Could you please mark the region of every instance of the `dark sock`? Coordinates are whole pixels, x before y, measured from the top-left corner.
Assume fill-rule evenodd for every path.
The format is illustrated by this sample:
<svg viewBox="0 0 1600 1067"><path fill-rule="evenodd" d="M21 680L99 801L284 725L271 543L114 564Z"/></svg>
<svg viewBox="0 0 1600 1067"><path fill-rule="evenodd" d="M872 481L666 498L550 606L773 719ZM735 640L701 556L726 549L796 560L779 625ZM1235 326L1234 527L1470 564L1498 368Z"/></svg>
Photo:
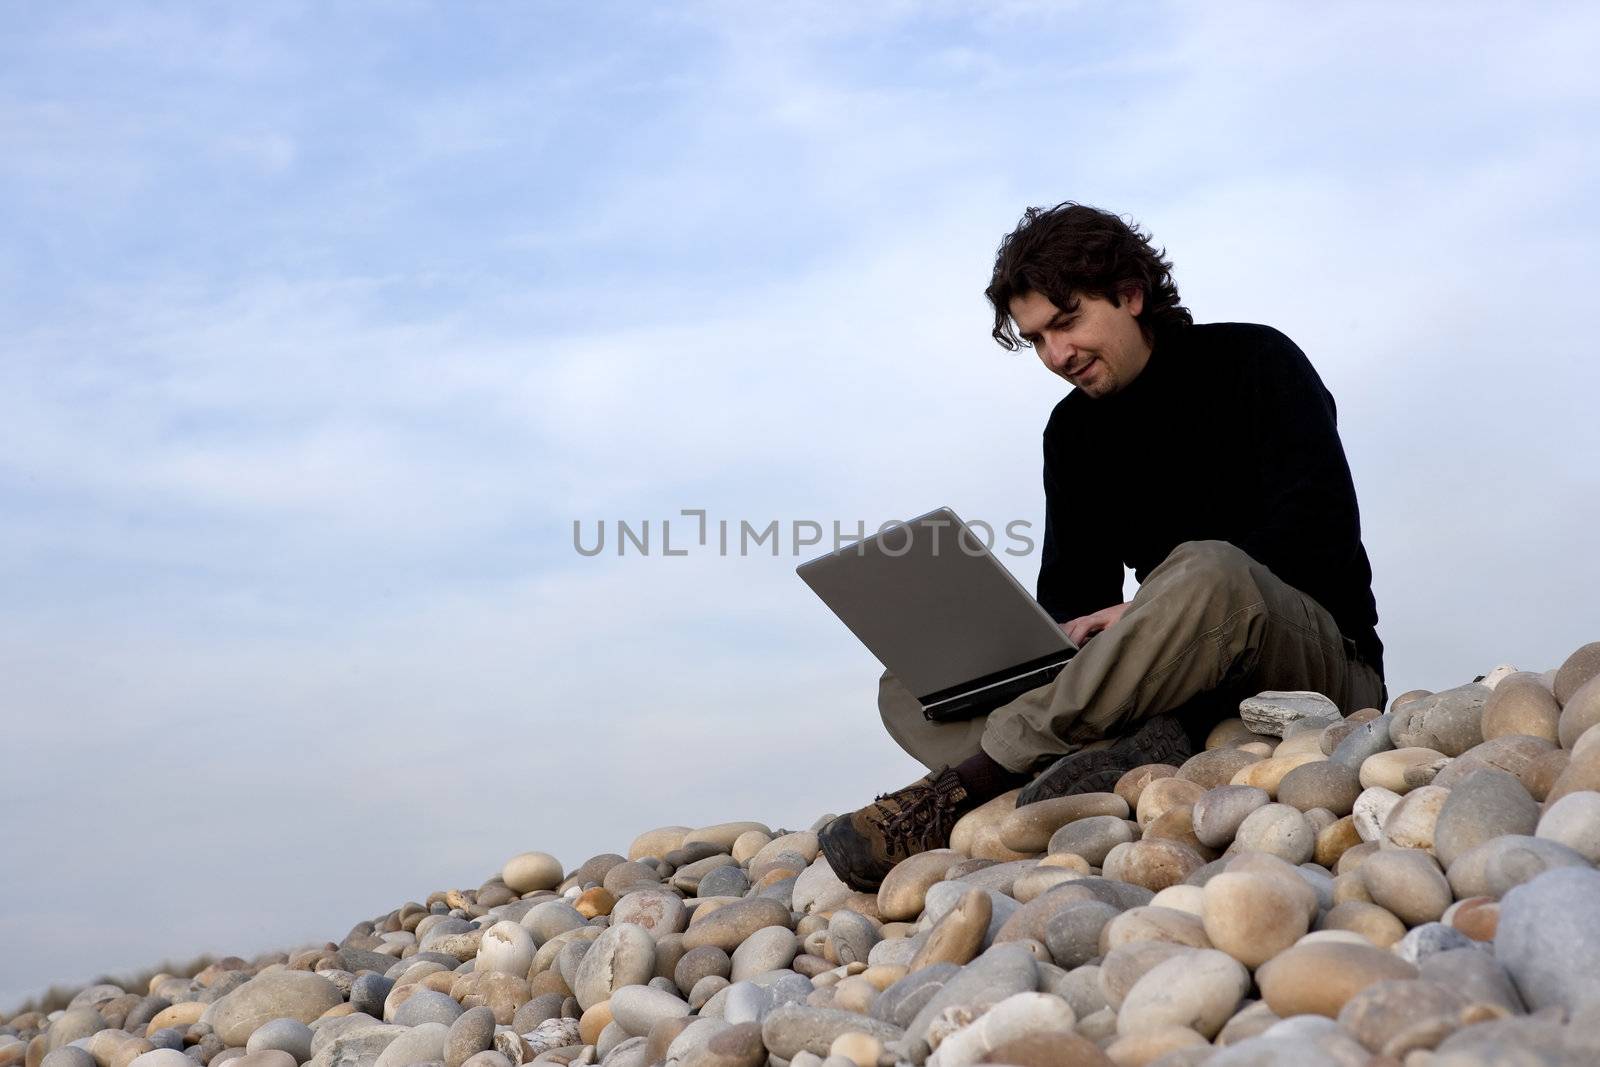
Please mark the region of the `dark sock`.
<svg viewBox="0 0 1600 1067"><path fill-rule="evenodd" d="M991 799L1028 781L1031 776L1025 773L1011 771L991 758L986 752L981 751L953 768L971 798L980 803Z"/></svg>

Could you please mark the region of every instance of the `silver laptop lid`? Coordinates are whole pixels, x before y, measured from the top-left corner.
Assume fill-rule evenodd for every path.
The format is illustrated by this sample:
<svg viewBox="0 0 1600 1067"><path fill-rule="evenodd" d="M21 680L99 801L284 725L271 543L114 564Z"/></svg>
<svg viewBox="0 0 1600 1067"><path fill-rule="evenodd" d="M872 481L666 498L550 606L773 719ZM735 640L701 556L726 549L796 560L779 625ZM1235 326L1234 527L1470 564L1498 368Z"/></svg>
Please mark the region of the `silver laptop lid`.
<svg viewBox="0 0 1600 1067"><path fill-rule="evenodd" d="M1061 629L948 506L798 566L797 573L862 642L919 699L1054 654L1071 652L1075 647Z"/></svg>

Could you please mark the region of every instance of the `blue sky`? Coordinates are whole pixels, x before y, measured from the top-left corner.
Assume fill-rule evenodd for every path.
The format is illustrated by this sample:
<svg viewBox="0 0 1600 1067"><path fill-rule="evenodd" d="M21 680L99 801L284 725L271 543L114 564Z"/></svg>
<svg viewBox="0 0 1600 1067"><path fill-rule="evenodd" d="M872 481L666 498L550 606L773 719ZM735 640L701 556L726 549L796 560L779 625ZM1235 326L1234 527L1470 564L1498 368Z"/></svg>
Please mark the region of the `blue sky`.
<svg viewBox="0 0 1600 1067"><path fill-rule="evenodd" d="M1600 436L1588 309L1596 238L1596 12L1581 5L1355 5L803 4L98 5L13 5L0 52L0 654L8 743L0 1009L41 987L209 950L242 953L341 936L352 923L440 887L477 884L517 850L546 848L571 866L654 825L751 817L793 827L853 805L916 774L875 720L875 663L793 577L794 557L583 558L571 549L572 520L659 519L696 506L730 519L882 522L948 503L970 517L1040 520L1038 434L1061 383L990 343L982 290L996 242L1027 205L1074 198L1133 215L1167 247L1197 319L1270 322L1300 342L1335 394L1363 509L1393 687L1446 687L1505 662L1543 670L1595 637ZM1011 562L1031 584L1037 559Z"/></svg>

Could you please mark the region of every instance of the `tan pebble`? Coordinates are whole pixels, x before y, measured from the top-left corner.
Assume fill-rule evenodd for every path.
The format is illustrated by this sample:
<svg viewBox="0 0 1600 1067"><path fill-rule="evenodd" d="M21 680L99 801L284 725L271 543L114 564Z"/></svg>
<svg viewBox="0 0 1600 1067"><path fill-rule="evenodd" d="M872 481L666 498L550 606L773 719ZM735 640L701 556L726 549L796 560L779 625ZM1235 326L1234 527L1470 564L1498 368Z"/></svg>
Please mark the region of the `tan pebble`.
<svg viewBox="0 0 1600 1067"><path fill-rule="evenodd" d="M1431 748L1411 747L1390 750L1373 754L1362 762L1359 773L1359 781L1363 788L1383 788L1402 795L1413 787L1406 779L1407 771L1413 767L1438 765L1449 759L1445 754Z"/></svg>
<svg viewBox="0 0 1600 1067"><path fill-rule="evenodd" d="M1508 676L1495 687L1483 708L1481 728L1485 741L1504 736L1532 736L1555 742L1559 740L1558 728L1562 707L1536 674L1520 672Z"/></svg>
<svg viewBox="0 0 1600 1067"><path fill-rule="evenodd" d="M759 829L750 829L739 835L734 841L729 851L736 863L748 865L764 846L772 841L771 835Z"/></svg>
<svg viewBox="0 0 1600 1067"><path fill-rule="evenodd" d="M1258 1035L1280 1020L1263 1001L1245 1001L1217 1035L1216 1043L1220 1048L1232 1045Z"/></svg>
<svg viewBox="0 0 1600 1067"><path fill-rule="evenodd" d="M668 826L651 830L637 836L630 845L626 859L633 861L640 860L647 857L664 858L666 854L681 847L685 836L692 828L683 826Z"/></svg>
<svg viewBox="0 0 1600 1067"><path fill-rule="evenodd" d="M1154 820L1169 809L1181 805L1192 805L1204 795L1206 789L1195 782L1175 777L1167 777L1150 781L1141 792L1136 809L1136 820L1141 828L1147 827Z"/></svg>
<svg viewBox="0 0 1600 1067"><path fill-rule="evenodd" d="M913 919L922 913L927 890L934 884L942 880L950 867L963 858L959 852L949 849L938 849L914 855L896 864L882 882L877 894L877 909L880 917L891 921Z"/></svg>
<svg viewBox="0 0 1600 1067"><path fill-rule="evenodd" d="M886 989L895 982L909 973L909 967L894 965L874 965L861 972L860 977L874 985L879 991Z"/></svg>
<svg viewBox="0 0 1600 1067"><path fill-rule="evenodd" d="M586 918L593 918L604 915L609 915L616 902L616 897L608 890L603 887L595 887L582 893L573 903L575 909Z"/></svg>
<svg viewBox="0 0 1600 1067"><path fill-rule="evenodd" d="M1259 756L1264 760L1272 756L1274 748L1272 744L1264 740L1259 740L1238 746L1240 750Z"/></svg>
<svg viewBox="0 0 1600 1067"><path fill-rule="evenodd" d="M877 1038L865 1033L853 1031L841 1034L833 1041L829 1049L829 1056L839 1056L849 1060L859 1067L876 1067L879 1058L883 1053L883 1045Z"/></svg>
<svg viewBox="0 0 1600 1067"><path fill-rule="evenodd" d="M1465 935L1479 942L1492 942L1497 931L1500 903L1491 897L1472 897L1456 902L1446 914L1445 921Z"/></svg>
<svg viewBox="0 0 1600 1067"><path fill-rule="evenodd" d="M1558 724L1558 738L1562 748L1573 750L1580 736L1596 725L1600 725L1600 674L1581 685L1563 704Z"/></svg>
<svg viewBox="0 0 1600 1067"><path fill-rule="evenodd" d="M1385 949L1350 944L1320 943L1296 946L1271 959L1258 970L1256 977L1263 998L1276 1014L1284 1018L1301 1014L1318 1014L1335 1018L1351 997L1373 983L1391 979L1417 978L1417 968Z"/></svg>
<svg viewBox="0 0 1600 1067"><path fill-rule="evenodd" d="M593 1005L583 1012L579 1022L579 1034L585 1044L594 1044L598 1042L600 1034L614 1020L610 1001L606 1000Z"/></svg>
<svg viewBox="0 0 1600 1067"><path fill-rule="evenodd" d="M1318 929L1309 932L1297 941L1296 945L1323 943L1345 943L1363 945L1369 945L1374 944L1370 939L1355 931L1344 929Z"/></svg>
<svg viewBox="0 0 1600 1067"><path fill-rule="evenodd" d="M1116 916L1101 929L1100 948L1102 956L1124 945L1142 941L1164 941L1196 948L1212 948L1200 916L1189 912L1152 905L1130 908Z"/></svg>
<svg viewBox="0 0 1600 1067"><path fill-rule="evenodd" d="M1358 871L1335 875L1332 899L1335 905L1351 901L1366 903L1372 902L1363 878Z"/></svg>
<svg viewBox="0 0 1600 1067"><path fill-rule="evenodd" d="M1083 857L1073 853L1055 853L1043 857L1040 861L1040 867L1059 867L1075 873L1087 875L1091 869L1090 865Z"/></svg>
<svg viewBox="0 0 1600 1067"><path fill-rule="evenodd" d="M1168 908L1198 916L1203 914L1203 890L1200 886L1181 884L1168 887L1155 894L1150 903L1154 907Z"/></svg>
<svg viewBox="0 0 1600 1067"><path fill-rule="evenodd" d="M1270 796L1275 797L1280 782L1290 771L1305 764L1325 759L1319 751L1315 753L1303 753L1280 758L1275 756L1250 765L1242 769L1235 775L1230 784L1252 786L1265 790Z"/></svg>
<svg viewBox="0 0 1600 1067"><path fill-rule="evenodd" d="M1321 728L1313 732L1303 733L1283 740L1274 749L1272 758L1280 758L1303 755L1311 755L1317 757L1319 761L1328 755L1321 750Z"/></svg>
<svg viewBox="0 0 1600 1067"><path fill-rule="evenodd" d="M747 831L756 830L771 837L771 830L762 823L751 821L732 821L699 828L691 831L684 836L682 847L697 843L709 844L724 850L730 849L738 838Z"/></svg>
<svg viewBox="0 0 1600 1067"><path fill-rule="evenodd" d="M1020 788L1002 794L988 801L962 816L951 829L950 848L964 856L973 856L973 843L980 830L998 825L1016 806L1016 799Z"/></svg>
<svg viewBox="0 0 1600 1067"><path fill-rule="evenodd" d="M328 1019L341 1017L352 1014L356 1011L356 1006L348 1001L334 1006L323 1012L319 1018Z"/></svg>
<svg viewBox="0 0 1600 1067"><path fill-rule="evenodd" d="M1324 915L1319 929L1347 931L1360 935L1375 946L1387 948L1402 938L1407 930L1405 924L1391 912L1375 903L1352 900L1338 903Z"/></svg>
<svg viewBox="0 0 1600 1067"><path fill-rule="evenodd" d="M1227 871L1212 877L1203 888L1202 906L1203 928L1212 945L1249 967L1256 967L1291 945L1307 931L1309 919L1303 900L1296 897L1279 878L1264 873Z"/></svg>
<svg viewBox="0 0 1600 1067"><path fill-rule="evenodd" d="M1364 1047L1386 1057L1402 1057L1415 1050L1431 1050L1462 1024L1462 1016L1470 1006L1468 997L1440 982L1416 979L1378 982L1359 992L1348 1001L1337 1017L1340 1026L1356 1037Z"/></svg>
<svg viewBox="0 0 1600 1067"><path fill-rule="evenodd" d="M1244 851L1235 854L1229 859L1225 871L1232 873L1253 873L1266 875L1278 879L1290 896L1300 902L1307 916L1308 922L1315 918L1319 909L1318 895L1296 866L1268 853Z"/></svg>
<svg viewBox="0 0 1600 1067"><path fill-rule="evenodd" d="M1257 740L1259 735L1255 734L1241 718L1233 717L1221 720L1210 730L1203 746L1207 750L1243 744Z"/></svg>
<svg viewBox="0 0 1600 1067"><path fill-rule="evenodd" d="M833 986L834 997L832 1007L864 1015L868 1013L880 990L873 984L856 975L845 977Z"/></svg>
<svg viewBox="0 0 1600 1067"><path fill-rule="evenodd" d="M1109 952L1099 965L1098 982L1100 991L1108 1006L1114 1011L1119 1008L1127 994L1143 975L1160 963L1175 956L1193 954L1196 949L1170 942L1132 942Z"/></svg>
<svg viewBox="0 0 1600 1067"><path fill-rule="evenodd" d="M1261 760L1262 756L1230 746L1205 750L1191 757L1180 768L1175 777L1194 782L1207 790L1229 783L1234 775L1246 766Z"/></svg>
<svg viewBox="0 0 1600 1067"><path fill-rule="evenodd" d="M1119 779L1113 791L1128 804L1130 811L1136 811L1141 795L1151 782L1172 777L1176 774L1178 767L1168 764L1146 764L1129 770Z"/></svg>
<svg viewBox="0 0 1600 1067"><path fill-rule="evenodd" d="M931 930L926 941L913 958L907 972L913 972L936 963L952 963L963 965L975 958L981 947L992 916L992 903L987 891L982 889L974 889L965 893L951 910L945 914Z"/></svg>
<svg viewBox="0 0 1600 1067"><path fill-rule="evenodd" d="M520 894L534 891L555 888L562 880L562 868L560 862L548 853L534 851L523 853L513 857L504 864L501 874L504 884L511 890Z"/></svg>
<svg viewBox="0 0 1600 1067"><path fill-rule="evenodd" d="M1391 810L1384 822L1380 842L1384 848L1411 849L1433 849L1434 835L1440 813L1450 794L1449 790L1439 786L1426 785L1405 794Z"/></svg>
<svg viewBox="0 0 1600 1067"><path fill-rule="evenodd" d="M1045 850L1052 835L1064 825L1085 818L1100 816L1128 817L1130 809L1126 801L1114 793L1093 792L1044 800L1015 809L1001 821L999 832L1002 845L1019 853L1031 853Z"/></svg>
<svg viewBox="0 0 1600 1067"><path fill-rule="evenodd" d="M1355 800L1362 790L1356 773L1343 764L1324 759L1293 768L1279 783L1277 797L1279 801L1303 812L1319 809L1328 811L1335 818L1350 814Z"/></svg>
<svg viewBox="0 0 1600 1067"><path fill-rule="evenodd" d="M1346 850L1361 844L1361 840L1354 823L1353 817L1346 815L1318 833L1314 851L1313 860L1319 865L1332 870Z"/></svg>
<svg viewBox="0 0 1600 1067"><path fill-rule="evenodd" d="M1432 691L1421 689L1414 689L1400 694L1391 699L1389 710L1392 713L1400 709L1403 705L1419 699L1433 695Z"/></svg>
<svg viewBox="0 0 1600 1067"><path fill-rule="evenodd" d="M1265 852L1296 865L1311 860L1315 850L1315 834L1302 813L1288 804L1273 803L1251 812L1240 825L1235 835L1235 844L1241 850Z"/></svg>
<svg viewBox="0 0 1600 1067"><path fill-rule="evenodd" d="M1232 842L1239 826L1250 813L1272 802L1270 796L1261 788L1228 784L1209 789L1191 808L1191 819L1197 839L1207 847L1222 848Z"/></svg>
<svg viewBox="0 0 1600 1067"><path fill-rule="evenodd" d="M1165 839L1177 841L1186 845L1207 861L1216 858L1217 852L1200 841L1194 830L1194 806L1190 804L1179 804L1168 808L1150 822L1143 830L1143 837L1147 839Z"/></svg>
<svg viewBox="0 0 1600 1067"><path fill-rule="evenodd" d="M1181 842L1160 839L1119 844L1107 855L1103 869L1105 877L1142 886L1155 892L1184 881L1205 862L1202 857Z"/></svg>
<svg viewBox="0 0 1600 1067"><path fill-rule="evenodd" d="M1209 1045L1205 1037L1190 1028L1178 1026L1171 1026L1136 1034L1130 1034L1117 1037L1105 1050L1106 1056L1118 1067L1145 1067L1172 1052L1186 1048Z"/></svg>
<svg viewBox="0 0 1600 1067"><path fill-rule="evenodd" d="M1060 884L1082 878L1088 871L1081 872L1066 869L1058 865L1044 866L1042 865L1022 874L1013 885L1010 895L1022 903L1026 903Z"/></svg>
<svg viewBox="0 0 1600 1067"><path fill-rule="evenodd" d="M1363 841L1362 843L1347 849L1341 855L1334 869L1335 876L1354 872L1367 857L1378 850L1381 846L1375 841L1371 842Z"/></svg>
<svg viewBox="0 0 1600 1067"><path fill-rule="evenodd" d="M1405 924L1413 926L1438 920L1453 900L1448 882L1432 856L1418 848L1381 849L1363 864L1360 873L1373 903L1389 911Z"/></svg>
<svg viewBox="0 0 1600 1067"><path fill-rule="evenodd" d="M1583 645L1572 653L1556 671L1552 683L1552 690L1558 702L1565 705L1578 690L1591 679L1600 675L1600 640Z"/></svg>

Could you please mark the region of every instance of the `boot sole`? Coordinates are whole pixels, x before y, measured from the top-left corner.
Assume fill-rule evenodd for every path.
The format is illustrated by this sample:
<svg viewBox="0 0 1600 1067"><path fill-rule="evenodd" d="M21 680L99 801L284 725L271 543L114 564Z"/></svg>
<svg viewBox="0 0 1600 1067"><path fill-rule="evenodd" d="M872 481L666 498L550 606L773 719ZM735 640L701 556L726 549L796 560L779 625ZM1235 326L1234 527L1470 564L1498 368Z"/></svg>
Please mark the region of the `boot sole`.
<svg viewBox="0 0 1600 1067"><path fill-rule="evenodd" d="M1119 739L1107 748L1073 753L1058 760L1039 775L1018 794L1017 807L1044 800L1093 792L1109 792L1128 771L1145 764L1162 763L1180 766L1193 754L1186 730L1175 715L1163 714L1148 719L1132 734Z"/></svg>

